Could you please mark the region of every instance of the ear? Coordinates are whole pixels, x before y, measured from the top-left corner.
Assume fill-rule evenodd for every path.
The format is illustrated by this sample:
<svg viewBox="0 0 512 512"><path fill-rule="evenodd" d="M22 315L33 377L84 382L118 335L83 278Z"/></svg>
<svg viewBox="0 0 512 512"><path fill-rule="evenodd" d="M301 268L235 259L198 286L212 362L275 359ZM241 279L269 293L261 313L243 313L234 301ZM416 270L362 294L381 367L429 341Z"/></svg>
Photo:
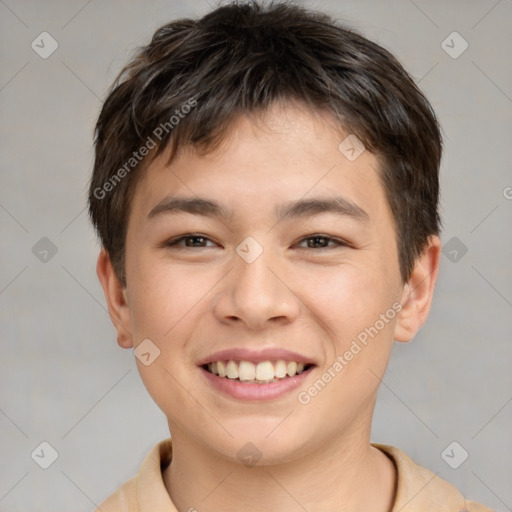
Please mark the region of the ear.
<svg viewBox="0 0 512 512"><path fill-rule="evenodd" d="M117 332L117 342L123 348L133 348L133 341L131 323L131 314L126 299L126 288L125 288L114 270L110 257L105 249L102 249L99 255L96 268L98 277L104 292L108 307L110 318Z"/></svg>
<svg viewBox="0 0 512 512"><path fill-rule="evenodd" d="M430 311L435 286L438 274L441 250L441 242L438 236L430 236L428 245L421 255L416 261L413 271L408 281L404 286L401 300L402 308L397 318L394 336L396 341L405 342L412 340L426 320Z"/></svg>

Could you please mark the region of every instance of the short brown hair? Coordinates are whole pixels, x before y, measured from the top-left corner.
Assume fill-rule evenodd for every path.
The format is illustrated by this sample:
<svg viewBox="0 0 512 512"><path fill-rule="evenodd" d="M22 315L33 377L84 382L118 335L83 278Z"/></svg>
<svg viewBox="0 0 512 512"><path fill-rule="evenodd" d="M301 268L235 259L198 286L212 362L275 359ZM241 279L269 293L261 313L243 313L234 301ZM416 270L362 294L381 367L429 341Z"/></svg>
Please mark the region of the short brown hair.
<svg viewBox="0 0 512 512"><path fill-rule="evenodd" d="M124 257L127 223L140 165L142 148L154 148L145 160L154 158L166 147L177 148L188 145L207 150L219 143L234 118L241 114L265 110L273 103L297 100L314 109L325 109L333 114L346 132L356 135L369 151L378 156L381 166L379 174L395 221L401 278L406 283L417 259L433 234L438 236L441 224L439 213L439 171L442 149L442 141L439 124L428 101L402 66L388 51L326 15L288 3L235 3L218 8L198 20L181 19L159 27L148 45L140 48L134 57L119 74L110 90L96 124L94 168L89 191L89 213L118 277L126 285Z"/></svg>

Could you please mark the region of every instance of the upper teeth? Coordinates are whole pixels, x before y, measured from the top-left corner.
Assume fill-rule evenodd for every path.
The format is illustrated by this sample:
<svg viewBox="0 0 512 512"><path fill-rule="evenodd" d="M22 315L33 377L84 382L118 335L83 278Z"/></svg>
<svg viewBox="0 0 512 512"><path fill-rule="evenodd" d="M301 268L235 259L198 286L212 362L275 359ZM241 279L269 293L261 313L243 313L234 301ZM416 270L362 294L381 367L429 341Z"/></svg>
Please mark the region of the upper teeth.
<svg viewBox="0 0 512 512"><path fill-rule="evenodd" d="M292 361L288 362L280 360L274 362L266 361L255 364L249 361L236 361L231 360L227 361L219 361L208 363L208 370L212 373L221 377L226 377L230 379L238 379L241 381L249 381L268 382L288 376L293 376L304 371L304 364Z"/></svg>

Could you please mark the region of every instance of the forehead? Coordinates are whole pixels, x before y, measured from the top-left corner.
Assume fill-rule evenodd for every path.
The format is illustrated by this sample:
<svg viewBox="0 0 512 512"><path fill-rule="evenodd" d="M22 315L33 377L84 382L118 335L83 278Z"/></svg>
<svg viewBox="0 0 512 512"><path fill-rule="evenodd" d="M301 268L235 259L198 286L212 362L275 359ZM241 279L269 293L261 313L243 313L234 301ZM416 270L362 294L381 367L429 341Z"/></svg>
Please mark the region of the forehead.
<svg viewBox="0 0 512 512"><path fill-rule="evenodd" d="M209 199L216 205L194 204L229 217L249 210L254 217L265 212L268 216L285 217L292 210L291 201L302 200L302 208L307 200L317 197L330 198L360 218L379 219L386 213L387 204L378 173L379 160L363 147L357 145L357 139L343 131L328 114L291 105L283 106L277 105L260 115L243 115L234 120L219 145L206 153L189 146L178 151L168 164L169 153L165 151L150 164L139 181L132 206L137 215L151 220L156 213L176 207L176 198L187 199L200 198ZM308 210L312 211L315 207L312 202Z"/></svg>

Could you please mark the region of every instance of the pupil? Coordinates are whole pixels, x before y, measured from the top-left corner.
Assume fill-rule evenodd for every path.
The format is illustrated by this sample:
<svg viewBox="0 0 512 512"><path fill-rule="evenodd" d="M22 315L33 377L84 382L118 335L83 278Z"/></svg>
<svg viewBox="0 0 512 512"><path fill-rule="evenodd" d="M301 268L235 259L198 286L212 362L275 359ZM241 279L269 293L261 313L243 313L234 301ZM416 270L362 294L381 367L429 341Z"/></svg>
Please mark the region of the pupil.
<svg viewBox="0 0 512 512"><path fill-rule="evenodd" d="M312 243L312 244L309 245L315 247L321 246L319 247L325 247L325 238L321 237L315 237L311 239Z"/></svg>
<svg viewBox="0 0 512 512"><path fill-rule="evenodd" d="M187 243L188 246L193 246L201 244L202 246L203 238L204 237L195 236L197 237L189 237Z"/></svg>

